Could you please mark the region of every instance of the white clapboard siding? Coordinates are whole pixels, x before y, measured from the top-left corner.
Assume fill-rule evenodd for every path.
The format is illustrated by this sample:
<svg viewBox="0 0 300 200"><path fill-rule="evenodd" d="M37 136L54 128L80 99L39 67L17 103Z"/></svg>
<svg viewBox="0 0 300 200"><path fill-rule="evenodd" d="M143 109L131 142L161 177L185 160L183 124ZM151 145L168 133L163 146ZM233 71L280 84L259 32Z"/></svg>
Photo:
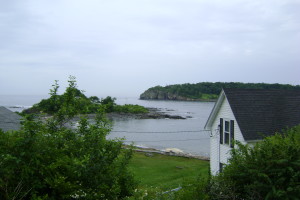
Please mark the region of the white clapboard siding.
<svg viewBox="0 0 300 200"><path fill-rule="evenodd" d="M210 142L210 163L211 171L212 175L216 175L219 171L220 162L224 164L227 164L227 162L230 156L230 152L231 148L226 144L220 144L220 136L218 127L220 122L220 118L222 118L225 120L234 120L234 139L239 141L244 144L247 142L244 139L234 115L231 109L230 105L228 101L225 96L219 110L214 119L211 130L212 132L212 136Z"/></svg>

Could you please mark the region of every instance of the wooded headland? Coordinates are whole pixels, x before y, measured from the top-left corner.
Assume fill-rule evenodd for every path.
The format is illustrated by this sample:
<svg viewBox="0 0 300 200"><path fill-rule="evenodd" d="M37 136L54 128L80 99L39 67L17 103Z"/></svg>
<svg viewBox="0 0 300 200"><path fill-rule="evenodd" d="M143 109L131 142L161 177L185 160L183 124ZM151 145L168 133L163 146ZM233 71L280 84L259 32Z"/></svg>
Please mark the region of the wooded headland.
<svg viewBox="0 0 300 200"><path fill-rule="evenodd" d="M192 84L188 83L163 86L158 86L152 87L148 89L140 95L140 99L145 100L170 100L193 101L207 101L216 100L222 89L223 88L231 88L254 89L293 89L300 90L300 85L279 84L277 83L273 84L261 83L251 83L229 82L199 82L201 83Z"/></svg>

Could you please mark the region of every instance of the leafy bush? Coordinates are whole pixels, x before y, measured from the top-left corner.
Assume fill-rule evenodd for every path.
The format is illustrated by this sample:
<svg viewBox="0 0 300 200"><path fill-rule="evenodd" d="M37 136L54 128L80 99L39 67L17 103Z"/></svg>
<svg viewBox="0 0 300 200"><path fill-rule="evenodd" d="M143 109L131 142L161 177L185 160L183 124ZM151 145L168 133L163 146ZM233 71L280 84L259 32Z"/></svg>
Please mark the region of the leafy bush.
<svg viewBox="0 0 300 200"><path fill-rule="evenodd" d="M205 200L209 199L208 191L209 187L209 177L200 176L194 180L185 182L180 190L174 193L172 199L177 200L192 200L190 199L197 200Z"/></svg>
<svg viewBox="0 0 300 200"><path fill-rule="evenodd" d="M106 137L109 133L111 129L111 124L105 118L103 111L99 110L98 114L93 124L89 123L86 118L82 118L78 123L77 129L70 129L65 127L66 123L70 123L69 119L78 114L77 106L80 101L74 92L75 84L70 83L65 94L67 101L63 103L59 109L51 118L45 119L39 119L28 117L25 119L21 130L17 131L4 132L0 130L0 199L100 199L121 199L133 194L136 183L133 178L127 167L132 154L132 149L122 149L122 140L107 140Z"/></svg>
<svg viewBox="0 0 300 200"><path fill-rule="evenodd" d="M222 173L212 179L210 193L213 199L295 199L299 199L300 195L300 125L288 130L283 134L277 134L273 136L265 138L262 142L257 143L254 147L251 147L238 143L238 148L232 150L232 157Z"/></svg>
<svg viewBox="0 0 300 200"><path fill-rule="evenodd" d="M135 189L133 196L126 198L129 200L141 200L139 199L148 200L206 200L210 199L208 193L208 185L209 178L201 176L198 177L193 180L187 180L183 183L182 187L179 187L172 190L167 191L157 187L150 187L142 189L142 188Z"/></svg>
<svg viewBox="0 0 300 200"><path fill-rule="evenodd" d="M257 200L264 199L268 200L299 199L300 195L300 125L285 131L283 134L278 134L266 138L252 147L237 142L238 148L232 150L231 154L231 158L228 165L222 170L224 171L216 176L200 177L195 181L186 182L183 186L181 190L164 195L160 192L152 193L151 199L171 199L175 200L194 199L233 200L231 199L242 200ZM141 194L137 192L134 196Z"/></svg>
<svg viewBox="0 0 300 200"><path fill-rule="evenodd" d="M103 105L105 109L105 111L109 113L109 112L113 112L114 110L114 108L116 104L115 102L116 98L113 98L109 96L105 97L107 98L101 99L101 105Z"/></svg>

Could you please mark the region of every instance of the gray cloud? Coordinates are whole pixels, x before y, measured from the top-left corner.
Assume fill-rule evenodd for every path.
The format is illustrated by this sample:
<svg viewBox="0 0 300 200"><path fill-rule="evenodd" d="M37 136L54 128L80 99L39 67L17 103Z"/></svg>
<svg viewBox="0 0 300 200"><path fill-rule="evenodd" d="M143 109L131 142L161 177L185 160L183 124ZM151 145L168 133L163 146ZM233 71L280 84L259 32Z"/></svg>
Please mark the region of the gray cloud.
<svg viewBox="0 0 300 200"><path fill-rule="evenodd" d="M150 86L203 81L226 81L284 83L299 84L298 74L300 74L299 62L300 30L300 3L296 0L266 1L252 0L209 1L187 0L162 0L142 1L134 0L124 1L118 0L104 1L92 0L83 2L78 0L42 1L35 0L21 1L12 0L0 2L0 25L1 29L0 58L0 94L45 94L55 79L59 79L64 86L68 75L75 75L81 88L92 94L99 95L128 96L136 96Z"/></svg>

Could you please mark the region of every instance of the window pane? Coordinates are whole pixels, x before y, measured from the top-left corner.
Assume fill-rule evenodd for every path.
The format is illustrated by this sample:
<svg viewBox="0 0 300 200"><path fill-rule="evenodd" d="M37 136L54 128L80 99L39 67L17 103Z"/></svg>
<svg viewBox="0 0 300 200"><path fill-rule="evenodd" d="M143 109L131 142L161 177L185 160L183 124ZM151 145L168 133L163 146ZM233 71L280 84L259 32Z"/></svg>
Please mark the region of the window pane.
<svg viewBox="0 0 300 200"><path fill-rule="evenodd" d="M225 132L225 144L229 144L229 134L230 136L229 132Z"/></svg>
<svg viewBox="0 0 300 200"><path fill-rule="evenodd" d="M225 131L228 132L229 132L229 121L225 121Z"/></svg>

